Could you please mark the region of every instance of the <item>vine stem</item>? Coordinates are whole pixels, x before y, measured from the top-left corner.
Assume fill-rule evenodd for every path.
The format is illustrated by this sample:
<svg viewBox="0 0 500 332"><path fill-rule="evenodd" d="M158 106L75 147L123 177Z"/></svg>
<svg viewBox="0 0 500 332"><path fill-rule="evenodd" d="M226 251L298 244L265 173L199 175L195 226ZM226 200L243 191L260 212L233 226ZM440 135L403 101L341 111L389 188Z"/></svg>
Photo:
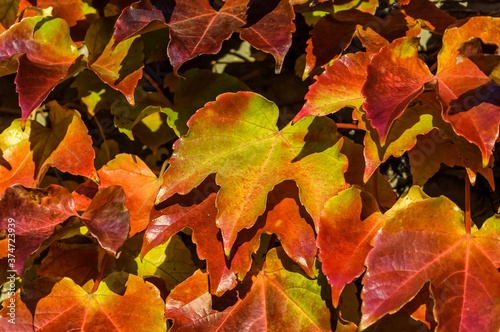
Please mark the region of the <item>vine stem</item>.
<svg viewBox="0 0 500 332"><path fill-rule="evenodd" d="M470 180L468 175L466 173L465 180L465 219L466 231L467 235L471 235L471 220L470 199Z"/></svg>
<svg viewBox="0 0 500 332"><path fill-rule="evenodd" d="M169 160L168 158L167 158L162 165L159 175L160 180L162 178L168 164Z"/></svg>

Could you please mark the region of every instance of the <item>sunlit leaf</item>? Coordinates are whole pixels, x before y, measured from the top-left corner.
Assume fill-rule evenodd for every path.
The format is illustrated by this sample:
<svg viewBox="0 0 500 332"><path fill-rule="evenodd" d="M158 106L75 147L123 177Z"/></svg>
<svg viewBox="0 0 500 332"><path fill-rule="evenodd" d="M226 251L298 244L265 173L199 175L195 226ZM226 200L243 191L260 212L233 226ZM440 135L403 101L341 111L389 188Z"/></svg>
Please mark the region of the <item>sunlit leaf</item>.
<svg viewBox="0 0 500 332"><path fill-rule="evenodd" d="M301 201L316 222L325 202L345 187L343 174L347 168L345 157L339 153L342 142L335 132L335 125L330 119L308 117L279 131L276 125L278 118L278 109L274 104L254 93L241 92L234 94L227 93L219 96L216 102L208 103L188 121L189 133L174 144L174 153L170 160L170 166L165 173L157 199L158 203L176 193L184 194L200 183L211 173L217 173L216 182L222 187L217 196L217 225L222 230L225 252L229 253L238 232L253 225L259 215L264 212L267 194L275 185L285 180L294 180L299 186Z"/></svg>

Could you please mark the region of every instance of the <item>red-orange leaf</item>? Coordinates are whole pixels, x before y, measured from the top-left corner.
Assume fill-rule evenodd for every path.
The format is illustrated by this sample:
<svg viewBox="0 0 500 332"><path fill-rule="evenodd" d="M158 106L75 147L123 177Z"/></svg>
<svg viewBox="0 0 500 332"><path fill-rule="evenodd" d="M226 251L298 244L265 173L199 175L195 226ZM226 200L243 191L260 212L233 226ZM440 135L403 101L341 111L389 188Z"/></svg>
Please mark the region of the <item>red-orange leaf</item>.
<svg viewBox="0 0 500 332"><path fill-rule="evenodd" d="M106 165L101 168L98 172L101 183L100 188L116 185L121 186L125 192L126 196L125 206L128 210L130 214L130 237L146 228L149 222L149 214L154 204L154 201L161 183L157 177L139 157L128 154L119 154Z"/></svg>
<svg viewBox="0 0 500 332"><path fill-rule="evenodd" d="M374 248L369 254L367 259L368 271L364 278L362 317L361 328L368 326L387 313L394 313L418 293L427 280L431 279L431 290L435 303L434 313L438 324L438 331L496 331L500 329L500 307L497 299L500 298L500 276L497 270L500 266L500 228L498 219L494 217L489 219L480 230L473 230L472 235L466 234L463 212L447 198L443 197L431 198L408 203L406 208L397 210L385 224L374 240Z"/></svg>
<svg viewBox="0 0 500 332"><path fill-rule="evenodd" d="M219 230L216 225L217 209L215 205L215 192L219 188L212 180L209 179L185 196L175 195L161 204L151 211L151 221L146 231L141 253L143 257L153 248L168 241L170 237L186 228L190 228L193 232L192 239L197 245L198 258L207 260L207 271L210 278L210 292L219 296L236 285L236 278L229 268L225 258L222 243L219 239Z"/></svg>
<svg viewBox="0 0 500 332"><path fill-rule="evenodd" d="M273 234L277 235L287 255L295 261L310 277L314 278L313 263L317 250L316 246L313 226L310 217L300 204L297 187L292 181L286 181L276 186L269 194L266 207L266 212L260 217L252 228L243 230L239 233L231 257L231 270L237 274L239 280L242 280L252 265L252 259L251 255L258 250L260 243L260 238L263 233Z"/></svg>
<svg viewBox="0 0 500 332"><path fill-rule="evenodd" d="M159 291L155 286L139 277L123 272L116 272L109 275L101 281L97 290L90 294L68 278L59 279L53 278L39 278L23 288L23 296L18 292L15 298L17 303L16 324L23 326L31 326L30 330L43 331L95 331L99 330L124 332L145 331L160 332L165 330L163 302ZM0 313L1 326L12 326L6 322L8 309L4 308Z"/></svg>
<svg viewBox="0 0 500 332"><path fill-rule="evenodd" d="M170 166L165 173L157 201L161 201L177 193L184 194L203 181L209 174L217 173L216 182L222 187L217 196L217 224L221 230L226 254L228 255L239 230L250 228L264 211L268 192L276 185L286 180L294 180L299 187L301 201L316 223L325 202L345 187L343 174L347 168L345 156L340 154L341 140L335 130L335 124L330 119L307 117L293 125L289 124L279 132L276 124L279 112L275 104L254 93L246 92L220 94L215 102L208 103L192 117L188 123L190 129L187 135L174 143L174 153L170 160Z"/></svg>
<svg viewBox="0 0 500 332"><path fill-rule="evenodd" d="M382 145L385 143L390 127L396 118L400 116L411 101L421 93L424 89L424 84L432 80L433 76L423 61L419 59L417 55L418 51L417 48L419 39L415 37L399 38L387 46L383 47L379 53L374 56L371 62L368 66L368 77L362 89L362 93L366 97L366 101L363 106L366 111L367 116L371 121L372 126L378 130Z"/></svg>
<svg viewBox="0 0 500 332"><path fill-rule="evenodd" d="M322 268L332 288L332 297L333 305L337 308L340 295L345 285L363 273L365 268L364 263L368 252L372 249L370 242L382 225L381 220L382 213L378 210L378 204L372 196L355 187L351 187L329 200L322 213L319 227L318 236L316 241L320 251L319 256L322 262Z"/></svg>
<svg viewBox="0 0 500 332"><path fill-rule="evenodd" d="M264 269L253 278L253 282L247 279L239 293L241 298L216 298L207 292L207 276L199 271L174 289L166 300L166 317L175 320L171 331L252 331L256 330L275 331L331 331L330 312L323 299L320 285L317 280L312 280L300 272L300 268L284 254L282 249L272 249L267 255Z"/></svg>
<svg viewBox="0 0 500 332"><path fill-rule="evenodd" d="M335 112L346 106L353 107L359 109L364 102L364 98L361 94L361 89L366 79L366 72L368 64L370 61L368 54L363 52L359 52L355 54L348 54L333 62L321 75L317 77L317 81L309 87L309 92L305 95L306 102L301 111L297 114L293 120L294 123L306 116L315 115L324 115Z"/></svg>
<svg viewBox="0 0 500 332"><path fill-rule="evenodd" d="M15 185L6 189L0 200L0 229L13 229L15 236L15 261L11 269L16 270L18 275L22 277L24 270L24 264L28 257L40 247L43 241L53 233L56 225L77 214L74 208L74 202L68 190L63 187L52 185L45 189L32 189L26 188L20 185ZM9 227L9 224L14 225Z"/></svg>

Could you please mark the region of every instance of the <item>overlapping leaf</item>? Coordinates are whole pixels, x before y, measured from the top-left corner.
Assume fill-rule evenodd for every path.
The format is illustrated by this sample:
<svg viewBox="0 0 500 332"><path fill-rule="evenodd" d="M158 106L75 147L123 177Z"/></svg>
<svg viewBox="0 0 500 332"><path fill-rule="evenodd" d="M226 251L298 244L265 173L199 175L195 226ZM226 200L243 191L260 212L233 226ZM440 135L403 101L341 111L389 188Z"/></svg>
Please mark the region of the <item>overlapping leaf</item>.
<svg viewBox="0 0 500 332"><path fill-rule="evenodd" d="M325 206L321 216L317 240L316 241L320 251L319 256L322 262L322 268L332 288L332 299L334 306L338 306L340 294L345 285L363 273L365 268L364 262L368 253L371 249L370 241L382 225L381 218L382 214L379 210L378 205L372 196L355 187L351 187L329 200Z"/></svg>
<svg viewBox="0 0 500 332"><path fill-rule="evenodd" d="M252 259L251 255L258 250L261 236L264 232L270 234L276 234L285 252L291 258L311 277L315 277L313 265L315 256L317 251L312 221L301 205L299 200L297 186L291 181L286 181L276 186L268 195L266 212L260 217L252 228L243 230L239 233L231 254L231 270L237 274L239 280L243 279L252 266Z"/></svg>
<svg viewBox="0 0 500 332"><path fill-rule="evenodd" d="M191 252L177 235L172 236L166 243L157 246L153 248L143 257L140 256L141 247L143 243L141 233L127 241L122 248L120 256L117 261L117 268L144 278L154 277L161 278L165 283L166 290L171 290L177 285L192 275L197 270L191 258Z"/></svg>
<svg viewBox="0 0 500 332"><path fill-rule="evenodd" d="M15 221L15 236L16 234L15 253L16 259L12 269L17 271L19 276L23 275L25 262L29 256L39 248L44 240L50 236L54 231L55 227L70 217L77 214L74 208L74 202L68 190L59 186L50 186L46 189L29 189L19 185L15 185L6 189L0 200L0 229L7 229L9 218Z"/></svg>
<svg viewBox="0 0 500 332"><path fill-rule="evenodd" d="M0 136L0 192L4 191L9 185L19 183L29 187L36 185L45 173L49 166L55 167L62 171L85 176L90 178L97 182L99 181L94 165L94 151L92 147L92 142L87 129L78 112L65 109L55 103L48 103L51 108L48 118L52 127L46 127L35 121L28 121L23 131L21 121L15 120Z"/></svg>
<svg viewBox="0 0 500 332"><path fill-rule="evenodd" d="M20 292L16 293L17 310L16 315L16 325L29 326L33 329L43 331L95 330L99 329L121 331L138 331L146 329L150 331L165 331L163 301L157 288L139 277L122 272L117 272L109 275L101 281L97 290L90 294L77 285L70 279L40 278L25 287L21 299ZM4 308L0 313L1 328L13 326L7 322L8 308ZM137 315L148 319L137 319ZM136 315L130 315L131 311ZM47 289L51 291L46 294ZM33 317L30 311L34 313Z"/></svg>
<svg viewBox="0 0 500 332"><path fill-rule="evenodd" d="M128 210L130 214L130 230L129 237L146 229L149 222L149 214L154 204L154 201L161 183L161 181L139 157L128 154L119 154L106 165L101 168L98 173L101 180L101 188L117 185L122 187L126 195L125 206Z"/></svg>
<svg viewBox="0 0 500 332"><path fill-rule="evenodd" d="M207 260L207 272L210 277L210 292L219 296L236 285L236 279L234 274L229 268L224 255L223 246L218 237L219 231L216 224L217 209L215 205L215 192L219 187L212 181L208 180L185 196L175 195L151 211L151 221L145 233L143 247L140 254L144 256L155 247L167 242L173 235L187 227L193 231L192 240L197 246L198 258Z"/></svg>
<svg viewBox="0 0 500 332"><path fill-rule="evenodd" d="M361 89L366 79L366 69L370 60L368 54L363 52L359 52L355 54L348 54L333 62L331 65L327 66L325 72L318 76L316 82L310 86L309 91L305 96L306 102L304 106L301 110L295 117L293 121L295 122L306 116L313 115L324 115L335 112L346 106L354 107L359 110L364 102L364 98L361 94Z"/></svg>
<svg viewBox="0 0 500 332"><path fill-rule="evenodd" d="M374 240L374 248L369 254L367 259L368 271L364 278L362 318L361 327L369 326L385 314L395 312L418 293L427 280L431 279L431 290L435 303L435 313L439 331L451 331L464 330L475 331L496 330L500 328L500 308L496 299L500 297L500 277L498 272L500 248L498 220L494 217L485 222L480 230L473 230L472 235L466 234L463 213L457 206L445 197L411 200L405 208L395 212Z"/></svg>
<svg viewBox="0 0 500 332"><path fill-rule="evenodd" d="M109 85L113 88L123 93L131 104L135 103L134 92L138 82L142 77L143 57L143 42L139 36L128 39L122 42L113 48L114 41L112 37L113 35L113 20L106 18L94 22L87 32L85 39L86 44L89 50L89 68L93 70L99 76L101 80Z"/></svg>
<svg viewBox="0 0 500 332"><path fill-rule="evenodd" d="M166 300L166 317L175 320L171 331L199 331L222 330L226 331L245 330L259 327L269 330L304 331L317 331L330 330L330 315L326 303L321 294L321 287L317 280L312 280L299 272L300 268L287 257L282 250L272 249L267 255L264 269L254 277L253 281L247 280L239 298L226 298L218 299L211 296L207 291L207 276L199 271L193 276L175 288ZM201 315L192 315L193 310L197 311Z"/></svg>
<svg viewBox="0 0 500 332"><path fill-rule="evenodd" d="M22 109L22 118L24 123L33 110L40 105L57 84L68 74L68 70L78 57L77 47L70 38L68 25L65 21L57 18L31 17L25 19L9 28L6 32L0 35L0 76L15 72L19 62L18 72L16 77L17 91L19 95L19 103Z"/></svg>
<svg viewBox="0 0 500 332"><path fill-rule="evenodd" d="M177 193L185 194L201 182L211 173L217 173L216 182L222 187L217 196L217 225L222 230L225 252L229 253L238 232L253 225L259 215L264 212L267 194L275 185L285 180L294 180L299 187L301 201L316 223L326 201L345 187L343 174L347 168L345 157L339 153L342 142L336 133L334 122L326 118L306 118L279 131L276 125L278 117L278 110L275 105L257 94L245 92L233 94L228 93L219 96L215 102L209 103L188 121L189 133L174 144L174 153L169 161L171 165L165 173L157 200L159 202Z"/></svg>
<svg viewBox="0 0 500 332"><path fill-rule="evenodd" d="M217 54L221 48L222 42L230 37L235 32L239 32L242 39L246 40L256 48L271 54L276 58L276 71L279 72L283 63L283 59L291 44L291 34L296 29L292 22L294 15L293 9L287 0L283 0L270 3L265 1L231 0L224 2L221 8L217 10L206 0L198 0L194 1L184 0L176 1L174 5L169 3L152 6L148 0L144 0L139 4L128 7L117 21L114 39L119 42L141 31L145 31L152 28L149 24L156 21L153 28L160 28L159 20L167 23L170 33L170 40L168 48L168 54L175 71L186 61L200 54Z"/></svg>

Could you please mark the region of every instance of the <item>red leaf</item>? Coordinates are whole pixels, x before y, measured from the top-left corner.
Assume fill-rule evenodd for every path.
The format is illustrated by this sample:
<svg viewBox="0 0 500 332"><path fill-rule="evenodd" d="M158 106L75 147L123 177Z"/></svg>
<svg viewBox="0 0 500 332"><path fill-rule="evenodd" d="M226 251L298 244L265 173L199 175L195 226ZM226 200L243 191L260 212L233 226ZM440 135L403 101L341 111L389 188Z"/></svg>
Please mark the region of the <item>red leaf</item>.
<svg viewBox="0 0 500 332"><path fill-rule="evenodd" d="M372 196L354 186L341 192L327 202L321 216L318 234L316 241L320 251L319 256L322 262L322 269L332 287L332 303L337 308L340 295L345 285L363 273L365 269L364 263L368 252L372 249L370 242L382 225L380 212L376 201Z"/></svg>
<svg viewBox="0 0 500 332"><path fill-rule="evenodd" d="M446 28L457 21L456 19L437 7L434 3L428 0L413 0L401 8L407 15L415 19L423 20L426 26L433 32L441 34L445 32ZM400 4L405 4L401 2L403 1L399 1Z"/></svg>
<svg viewBox="0 0 500 332"><path fill-rule="evenodd" d="M463 212L447 198L442 196L407 203L406 208L397 210L385 224L374 240L374 248L369 254L367 259L368 271L364 278L362 320L360 327L365 328L387 313L394 313L418 293L427 280L431 279L431 290L435 303L435 312L439 331L497 331L500 327L500 308L496 299L500 297L500 276L497 270L500 266L499 220L494 217L485 222L481 230L475 231L469 236L465 231Z"/></svg>
<svg viewBox="0 0 500 332"><path fill-rule="evenodd" d="M168 241L170 237L188 227L193 231L192 239L197 245L198 258L207 260L207 271L210 277L210 292L219 296L236 285L235 275L229 270L216 222L217 209L215 205L215 192L218 187L213 181L208 180L185 196L176 195L167 200L151 211L151 221L145 233L141 257L145 255L153 248Z"/></svg>
<svg viewBox="0 0 500 332"><path fill-rule="evenodd" d="M32 189L26 188L20 185L13 185L5 190L0 200L0 229L13 229L15 236L15 262L12 269L16 271L18 275L22 277L25 268L24 264L28 257L38 249L39 249L43 241L53 233L56 226L72 216L77 216L74 206L74 202L68 190L63 187L52 185L45 189Z"/></svg>
<svg viewBox="0 0 500 332"><path fill-rule="evenodd" d="M125 199L125 194L122 188L118 186L110 186L99 190L94 197L90 205L81 217L82 221L103 248L115 255L117 251L122 245L127 238L130 230L129 213L124 205Z"/></svg>

